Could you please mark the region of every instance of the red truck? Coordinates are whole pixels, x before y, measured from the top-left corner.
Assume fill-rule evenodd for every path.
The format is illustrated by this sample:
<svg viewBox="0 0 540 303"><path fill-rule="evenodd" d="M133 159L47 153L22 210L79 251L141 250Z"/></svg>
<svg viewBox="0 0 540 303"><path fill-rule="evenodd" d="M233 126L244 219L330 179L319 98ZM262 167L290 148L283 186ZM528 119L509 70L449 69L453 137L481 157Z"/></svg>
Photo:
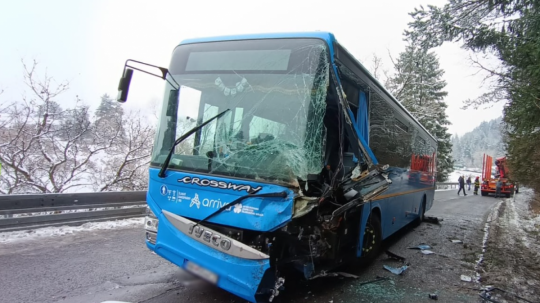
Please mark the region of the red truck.
<svg viewBox="0 0 540 303"><path fill-rule="evenodd" d="M501 194L504 194L507 198L514 194L514 185L511 181L510 172L507 165L506 161L506 157L495 158L495 163L496 169L495 176L493 179L492 174L493 159L491 156L484 154L483 157L483 167L482 174L481 195L486 197L490 193L496 194L496 184L499 178L500 178L503 183Z"/></svg>

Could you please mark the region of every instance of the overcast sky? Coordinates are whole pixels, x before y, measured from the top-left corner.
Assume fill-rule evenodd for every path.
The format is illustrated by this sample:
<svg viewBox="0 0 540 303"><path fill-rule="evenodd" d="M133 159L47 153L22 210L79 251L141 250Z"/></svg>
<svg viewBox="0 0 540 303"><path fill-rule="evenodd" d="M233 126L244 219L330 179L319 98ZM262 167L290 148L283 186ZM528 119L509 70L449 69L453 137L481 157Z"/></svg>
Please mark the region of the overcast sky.
<svg viewBox="0 0 540 303"><path fill-rule="evenodd" d="M21 58L30 63L34 58L40 63L38 71L41 76L46 72L58 81L69 80L72 88L60 98L61 105L68 106L77 96L94 109L99 105L100 96L106 93L116 98L118 82L126 59L133 59L167 67L172 50L182 39L207 36L270 32L309 31L317 30L333 32L340 43L369 68L372 53L382 57L385 68L391 70L388 52L395 58L404 48L402 33L411 19L409 14L416 6L430 4L441 5L446 2L441 0L425 1L418 0L302 1L283 0L261 1L112 1L90 0L85 1L59 0L38 1L21 0L17 1L4 1L0 10L0 87L4 92L0 97L1 103L20 99L25 93ZM446 100L449 106L447 113L452 124L449 128L452 134L464 134L484 121L493 119L502 115L502 104L498 104L489 109L479 110L460 110L463 100L477 96L484 92L481 75L474 75L476 71L468 61L468 53L460 49L458 45L448 43L436 50L447 81L448 96ZM164 83L160 79L135 72L128 102L125 106L133 109L155 107L163 94Z"/></svg>

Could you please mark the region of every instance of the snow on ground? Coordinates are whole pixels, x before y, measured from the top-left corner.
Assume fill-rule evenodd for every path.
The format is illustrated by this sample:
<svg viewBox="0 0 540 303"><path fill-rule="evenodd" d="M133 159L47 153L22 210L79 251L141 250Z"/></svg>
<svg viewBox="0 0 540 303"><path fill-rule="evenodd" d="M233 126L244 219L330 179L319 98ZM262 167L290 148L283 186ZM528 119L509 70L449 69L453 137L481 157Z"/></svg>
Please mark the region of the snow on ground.
<svg viewBox="0 0 540 303"><path fill-rule="evenodd" d="M481 178L481 172L477 172L465 170L455 170L454 172L450 173L446 181L444 182L458 182L458 180L460 176L464 176L465 177L465 181L469 176L471 177L471 181L474 182L474 180L477 176Z"/></svg>
<svg viewBox="0 0 540 303"><path fill-rule="evenodd" d="M106 230L130 227L142 227L145 218L129 218L131 219L105 221L101 222L91 222L78 226L71 226L49 227L28 230L7 232L0 233L0 244L32 240L36 239L51 238L88 231Z"/></svg>
<svg viewBox="0 0 540 303"><path fill-rule="evenodd" d="M534 191L527 188L521 188L519 194L514 195L514 198L506 199L509 224L526 247L536 252L538 251L538 236L540 229L540 215L538 207L538 202L534 200Z"/></svg>
<svg viewBox="0 0 540 303"><path fill-rule="evenodd" d="M10 218L25 217L29 216L52 215L56 214L73 213L83 212L96 211L100 211L116 209L138 208L147 204L144 203L140 205L133 205L117 207L105 207L97 208L79 209L67 210L42 212L28 213L9 215L0 215L0 218L4 217L6 218Z"/></svg>

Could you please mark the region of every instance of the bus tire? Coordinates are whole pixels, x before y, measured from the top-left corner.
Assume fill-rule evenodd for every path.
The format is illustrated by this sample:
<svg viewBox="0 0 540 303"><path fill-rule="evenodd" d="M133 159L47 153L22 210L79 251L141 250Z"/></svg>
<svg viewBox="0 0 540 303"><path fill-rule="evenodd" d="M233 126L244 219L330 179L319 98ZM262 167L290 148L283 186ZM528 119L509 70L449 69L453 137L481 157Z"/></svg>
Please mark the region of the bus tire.
<svg viewBox="0 0 540 303"><path fill-rule="evenodd" d="M371 262L379 255L382 244L382 231L380 218L376 214L372 213L369 217L365 228L362 249L362 259L367 262Z"/></svg>
<svg viewBox="0 0 540 303"><path fill-rule="evenodd" d="M424 221L426 204L426 197L424 196L421 203L419 211L419 215L417 219L415 219L413 225L416 227L420 226L420 224Z"/></svg>

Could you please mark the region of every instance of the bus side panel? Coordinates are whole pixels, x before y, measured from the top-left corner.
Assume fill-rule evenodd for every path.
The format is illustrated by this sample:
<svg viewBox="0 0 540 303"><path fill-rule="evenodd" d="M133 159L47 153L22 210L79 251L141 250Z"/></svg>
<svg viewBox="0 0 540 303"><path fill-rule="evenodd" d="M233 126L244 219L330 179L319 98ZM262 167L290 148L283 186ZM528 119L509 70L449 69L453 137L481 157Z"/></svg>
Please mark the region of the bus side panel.
<svg viewBox="0 0 540 303"><path fill-rule="evenodd" d="M425 212L429 211L432 207L434 202L435 190L433 189L426 191L426 207Z"/></svg>
<svg viewBox="0 0 540 303"><path fill-rule="evenodd" d="M432 207L434 195L434 189L425 190L386 198L364 204L362 212L362 217L360 223L360 233L359 244L357 250L357 257L361 256L365 227L371 213L375 211L379 211L381 215L381 222L382 236L383 240L387 238L395 233L418 218L421 210L421 206L424 196L426 197L426 212Z"/></svg>

